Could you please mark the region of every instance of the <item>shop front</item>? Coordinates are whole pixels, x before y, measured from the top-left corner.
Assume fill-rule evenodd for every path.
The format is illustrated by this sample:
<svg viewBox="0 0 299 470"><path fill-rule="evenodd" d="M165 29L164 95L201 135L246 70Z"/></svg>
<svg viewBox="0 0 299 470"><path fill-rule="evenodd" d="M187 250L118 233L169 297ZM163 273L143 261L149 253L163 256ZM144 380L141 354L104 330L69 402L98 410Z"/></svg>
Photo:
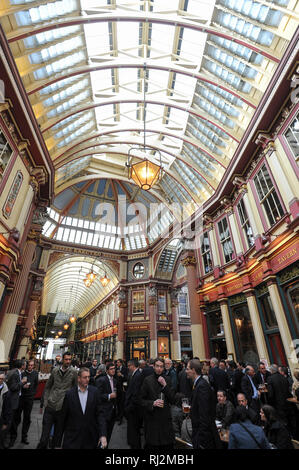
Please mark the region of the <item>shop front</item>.
<svg viewBox="0 0 299 470"><path fill-rule="evenodd" d="M208 333L209 340L209 344L211 357L216 357L218 360L227 358L227 351L225 335L224 328L220 306L218 302L213 302L205 305L204 310L206 316Z"/></svg>
<svg viewBox="0 0 299 470"><path fill-rule="evenodd" d="M136 331L132 330L127 332L126 345L126 362L130 359L136 358L137 360L141 360L141 359L145 360L149 359L149 335L147 331Z"/></svg>

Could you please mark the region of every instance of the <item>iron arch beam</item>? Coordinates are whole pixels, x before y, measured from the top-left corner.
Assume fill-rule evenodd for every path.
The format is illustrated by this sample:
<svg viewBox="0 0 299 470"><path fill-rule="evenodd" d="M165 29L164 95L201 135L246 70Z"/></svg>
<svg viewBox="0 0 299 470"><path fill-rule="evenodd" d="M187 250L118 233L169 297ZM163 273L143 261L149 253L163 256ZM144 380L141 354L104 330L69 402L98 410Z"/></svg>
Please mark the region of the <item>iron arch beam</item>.
<svg viewBox="0 0 299 470"><path fill-rule="evenodd" d="M76 17L68 17L64 19L54 21L31 27L24 27L11 33L7 34L8 42L13 43L17 41L40 33L49 31L54 29L87 24L93 24L107 22L129 22L148 23L168 25L183 28L189 29L217 36L229 40L246 47L274 62L279 63L280 59L261 46L258 46L250 42L235 36L226 31L222 31L218 28L204 25L191 20L178 17L172 18L167 18L151 13L136 15L121 14L110 14L92 15Z"/></svg>
<svg viewBox="0 0 299 470"><path fill-rule="evenodd" d="M191 138L185 135L181 135L172 133L167 131L163 128L159 129L146 129L146 132L160 134L181 140L197 148L204 153L209 157L214 160L221 166L222 166L225 170L226 166L212 154L202 147L196 142L194 138ZM133 132L137 131L144 132L144 127L137 128L139 127L132 128L115 128L112 130L101 132L90 136L84 140L80 140L80 145L92 139L112 134L120 133L125 132ZM78 142L74 141L76 142L70 146L67 150L59 155L53 160L54 162L78 145Z"/></svg>
<svg viewBox="0 0 299 470"><path fill-rule="evenodd" d="M46 123L41 129L41 132L44 133L49 130L56 125L66 119L77 114L99 107L110 105L126 103L144 103L143 99L133 98L135 99L116 99L108 100L104 102L100 103L93 103L77 108L71 112L66 113L56 120L51 120L50 123ZM208 117L203 115L195 110L191 108L186 109L185 107L179 105L174 103L169 100L153 100L147 99L145 103L155 105L168 107L180 110L188 113L195 116L203 121L208 122L212 125L216 127L227 135L233 140L238 143L241 141L237 140L234 136L221 126L211 119L208 119Z"/></svg>
<svg viewBox="0 0 299 470"><path fill-rule="evenodd" d="M78 67L73 70L68 69L68 71L60 74L55 74L55 77L48 79L38 86L34 83L28 87L26 89L27 94L30 95L35 93L48 86L64 79L87 73L110 69L133 68L143 68L145 64L137 63L133 64L129 63L121 64L112 62L107 64L94 66L91 65ZM167 66L151 64L147 62L147 69L171 72L194 78L212 85L216 86L238 98L246 104L254 109L257 107L254 103L244 97L244 95L237 92L230 87L222 84L215 80L200 73L196 73L171 65Z"/></svg>
<svg viewBox="0 0 299 470"><path fill-rule="evenodd" d="M173 153L163 149L161 149L157 146L147 143L147 147L151 148L154 150L158 150L171 156L180 161L181 161L193 170L202 177L209 186L214 190L216 190L216 189L206 178L200 171L185 160L177 155ZM87 150L90 148L93 148L105 145L114 144L127 144L132 145L137 143L127 140L121 140L119 141L110 141L93 145L86 147L80 149L80 150L65 158L69 158L79 152ZM62 160L57 167L57 168L61 168L64 164ZM106 153L110 153L109 149L103 151Z"/></svg>

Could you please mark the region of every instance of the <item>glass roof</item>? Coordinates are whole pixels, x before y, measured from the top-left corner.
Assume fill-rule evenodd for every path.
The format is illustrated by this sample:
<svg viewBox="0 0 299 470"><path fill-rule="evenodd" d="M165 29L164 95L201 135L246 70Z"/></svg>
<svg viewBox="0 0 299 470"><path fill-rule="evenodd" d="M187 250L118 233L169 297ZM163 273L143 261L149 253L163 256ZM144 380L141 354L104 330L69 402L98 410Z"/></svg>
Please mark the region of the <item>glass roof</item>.
<svg viewBox="0 0 299 470"><path fill-rule="evenodd" d="M152 195L167 206L173 203L184 204L188 216L215 192L283 54L297 27L299 15L294 2L287 0L101 0L2 0L1 21L23 82L56 169L55 190L57 196L81 181L109 178L128 183L128 174L125 165L130 147L142 147L144 140L144 119L146 123L146 146L152 148L149 157L152 161L159 162L159 149L165 174L151 191ZM143 157L142 152L137 152L134 162ZM114 189L118 195L120 186L116 184Z"/></svg>
<svg viewBox="0 0 299 470"><path fill-rule="evenodd" d="M46 275L44 282L42 301L42 314L46 314L49 312L57 313L56 320L64 321L72 314L78 317L82 317L99 303L118 284L118 278L109 265L103 263L97 259L86 257L75 256L70 258L61 260L51 266ZM83 281L86 276L92 270L97 276L91 287L87 288ZM106 274L110 280L109 284L104 288L99 279Z"/></svg>
<svg viewBox="0 0 299 470"><path fill-rule="evenodd" d="M215 192L240 142L298 24L299 12L293 0L0 0L0 20L36 118L55 167L55 196L44 231L45 236L64 242L116 250L134 250L146 247L163 234L176 215L169 209L176 204L188 217ZM98 261L78 256L55 263L46 274L41 313L54 312L65 316L65 311L83 316L111 291L118 281L112 270ZM163 177L149 192L140 191L128 177L126 164L129 148L136 147L142 149L144 138L144 120L146 125L146 146L152 148L147 158L159 164L159 151L162 159ZM170 275L180 246L166 246L160 258L158 270L166 276ZM100 274L106 269L111 282L103 289L98 279L89 289L81 282L93 264ZM101 216L109 212L112 204L117 215L109 221ZM141 151L133 159L134 163L144 157ZM126 200L123 212L118 210L124 196Z"/></svg>

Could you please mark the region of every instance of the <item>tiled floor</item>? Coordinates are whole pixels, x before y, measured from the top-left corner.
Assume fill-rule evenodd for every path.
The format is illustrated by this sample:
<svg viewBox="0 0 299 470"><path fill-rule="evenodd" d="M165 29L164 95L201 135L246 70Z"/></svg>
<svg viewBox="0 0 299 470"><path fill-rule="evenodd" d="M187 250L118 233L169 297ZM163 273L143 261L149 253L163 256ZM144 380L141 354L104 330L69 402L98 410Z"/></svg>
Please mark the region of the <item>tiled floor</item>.
<svg viewBox="0 0 299 470"><path fill-rule="evenodd" d="M40 400L35 400L31 416L31 425L29 431L28 437L29 445L23 444L21 442L21 423L18 429L18 437L12 449L35 449L39 441L42 429L42 421L43 415L39 413L39 406ZM126 433L127 429L126 420L124 419L122 425L115 424L109 447L111 449L129 449L126 439Z"/></svg>

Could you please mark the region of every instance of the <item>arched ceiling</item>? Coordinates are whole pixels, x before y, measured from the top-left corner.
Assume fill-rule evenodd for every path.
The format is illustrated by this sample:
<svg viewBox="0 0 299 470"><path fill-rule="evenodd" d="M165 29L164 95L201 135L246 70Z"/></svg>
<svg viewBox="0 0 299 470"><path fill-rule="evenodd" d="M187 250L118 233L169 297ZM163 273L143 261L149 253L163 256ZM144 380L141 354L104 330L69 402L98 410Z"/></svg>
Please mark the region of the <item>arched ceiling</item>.
<svg viewBox="0 0 299 470"><path fill-rule="evenodd" d="M74 256L69 258L64 258L52 265L45 276L42 300L42 314L52 313L56 313L55 322L62 324L72 314L78 317L82 317L99 303L118 283L118 278L110 266L95 258L79 256ZM86 287L83 281L87 274L92 269L97 276L91 287ZM100 278L104 276L106 272L110 281L106 288L101 285Z"/></svg>
<svg viewBox="0 0 299 470"><path fill-rule="evenodd" d="M120 182L127 187L128 193L138 202L138 197L125 166L129 148L141 146L133 160L143 159L144 117L146 122L146 146L151 148L148 158L157 163L160 150L164 169L163 178L151 189L152 197L168 206L173 203L188 204L188 216L214 193L242 138L281 58L298 25L299 9L297 0L44 0L0 0L0 20L42 133L56 169L55 182L56 197L53 208L58 214L58 223L69 209L67 203L58 207L54 205L67 195L75 198L83 187L77 206L87 204L89 184L111 180L114 202L123 190ZM82 214L83 220L94 220Z"/></svg>

